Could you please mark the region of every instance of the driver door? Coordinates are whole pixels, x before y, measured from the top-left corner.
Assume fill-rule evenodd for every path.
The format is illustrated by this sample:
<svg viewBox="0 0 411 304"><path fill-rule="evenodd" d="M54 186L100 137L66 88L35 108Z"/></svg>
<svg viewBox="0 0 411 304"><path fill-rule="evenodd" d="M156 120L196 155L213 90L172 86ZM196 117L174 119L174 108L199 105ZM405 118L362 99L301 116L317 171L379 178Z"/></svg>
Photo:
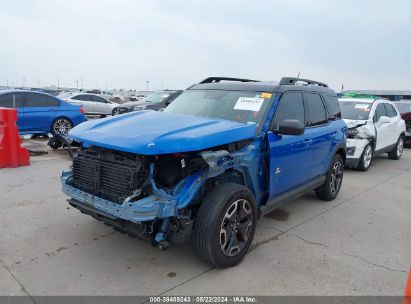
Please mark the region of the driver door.
<svg viewBox="0 0 411 304"><path fill-rule="evenodd" d="M389 118L388 117L383 103L379 103L376 108L373 118L376 130L376 145L375 150L377 151L382 149L385 148L390 145L391 129L390 123L384 122L380 119L383 117Z"/></svg>
<svg viewBox="0 0 411 304"><path fill-rule="evenodd" d="M300 121L305 127L305 111L302 93L295 91L284 93L280 100L274 117L268 132L269 152L270 164L269 163L270 194L270 198L287 191L303 183L309 179L309 171L308 165L311 160L312 153L309 147L309 139L306 134L300 135L277 135L276 132L281 122L288 119Z"/></svg>

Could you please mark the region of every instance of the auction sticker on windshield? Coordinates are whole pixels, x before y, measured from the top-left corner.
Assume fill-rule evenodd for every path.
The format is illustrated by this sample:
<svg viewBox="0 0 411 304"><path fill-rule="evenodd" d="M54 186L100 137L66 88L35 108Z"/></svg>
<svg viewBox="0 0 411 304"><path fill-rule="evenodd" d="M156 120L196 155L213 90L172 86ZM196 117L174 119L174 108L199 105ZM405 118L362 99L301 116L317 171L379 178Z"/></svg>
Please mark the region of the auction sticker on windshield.
<svg viewBox="0 0 411 304"><path fill-rule="evenodd" d="M234 107L235 110L245 110L257 112L259 111L264 101L264 98L243 97L239 97Z"/></svg>
<svg viewBox="0 0 411 304"><path fill-rule="evenodd" d="M369 104L356 104L355 107L357 109L364 109L364 110L368 108L369 106Z"/></svg>

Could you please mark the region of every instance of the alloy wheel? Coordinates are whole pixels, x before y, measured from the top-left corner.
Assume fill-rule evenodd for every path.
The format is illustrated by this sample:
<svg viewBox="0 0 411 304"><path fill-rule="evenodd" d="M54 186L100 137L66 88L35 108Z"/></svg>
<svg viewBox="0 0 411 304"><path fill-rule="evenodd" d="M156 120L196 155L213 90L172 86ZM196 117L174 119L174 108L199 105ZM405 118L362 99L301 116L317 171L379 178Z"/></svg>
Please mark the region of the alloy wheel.
<svg viewBox="0 0 411 304"><path fill-rule="evenodd" d="M251 204L247 200L243 199L239 199L232 203L225 214L221 225L220 234L220 245L223 252L226 256L234 256L242 250L250 236L252 228L253 222L253 216Z"/></svg>
<svg viewBox="0 0 411 304"><path fill-rule="evenodd" d="M404 142L403 139L404 138L400 138L397 145L397 156L400 157L402 155Z"/></svg>
<svg viewBox="0 0 411 304"><path fill-rule="evenodd" d="M364 152L363 159L364 157L363 164L364 162L364 167L367 168L370 166L372 158L372 149L370 145L368 145L365 150Z"/></svg>
<svg viewBox="0 0 411 304"><path fill-rule="evenodd" d="M67 135L71 128L72 128L71 124L67 119L61 118L56 121L55 121L53 125L53 129L56 134L65 135Z"/></svg>
<svg viewBox="0 0 411 304"><path fill-rule="evenodd" d="M332 169L330 185L330 190L333 195L335 195L339 190L341 186L343 173L343 164L339 161L335 163Z"/></svg>

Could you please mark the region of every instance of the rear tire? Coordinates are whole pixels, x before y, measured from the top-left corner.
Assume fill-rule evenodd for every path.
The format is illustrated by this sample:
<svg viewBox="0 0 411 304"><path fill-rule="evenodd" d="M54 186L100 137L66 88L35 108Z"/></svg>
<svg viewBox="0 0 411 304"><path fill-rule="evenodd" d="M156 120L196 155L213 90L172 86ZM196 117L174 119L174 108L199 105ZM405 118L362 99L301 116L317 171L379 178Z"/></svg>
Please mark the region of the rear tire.
<svg viewBox="0 0 411 304"><path fill-rule="evenodd" d="M370 167L373 155L373 150L371 144L368 144L364 149L363 153L362 153L359 165L357 169L361 171L367 171L369 168Z"/></svg>
<svg viewBox="0 0 411 304"><path fill-rule="evenodd" d="M118 109L119 108L114 108L112 111L112 116L115 116L119 114Z"/></svg>
<svg viewBox="0 0 411 304"><path fill-rule="evenodd" d="M340 154L336 154L333 159L331 163L328 171L326 176L326 180L323 185L315 190L317 197L322 200L326 201L330 201L335 199L340 191L343 178L344 168L344 162L342 157Z"/></svg>
<svg viewBox="0 0 411 304"><path fill-rule="evenodd" d="M253 239L255 233L257 217L257 209L254 196L249 189L241 185L232 183L226 183L218 186L211 191L203 200L196 218L194 233L194 246L199 256L207 263L212 266L221 268L233 266L240 262L248 250Z"/></svg>
<svg viewBox="0 0 411 304"><path fill-rule="evenodd" d="M51 127L51 133L54 135L59 134L57 135L62 135L66 136L73 126L73 123L68 118L60 117L56 119L55 119L52 124Z"/></svg>
<svg viewBox="0 0 411 304"><path fill-rule="evenodd" d="M402 154L404 145L404 139L402 135L401 135L398 140L397 143L393 149L393 150L388 153L388 157L393 160L399 160Z"/></svg>

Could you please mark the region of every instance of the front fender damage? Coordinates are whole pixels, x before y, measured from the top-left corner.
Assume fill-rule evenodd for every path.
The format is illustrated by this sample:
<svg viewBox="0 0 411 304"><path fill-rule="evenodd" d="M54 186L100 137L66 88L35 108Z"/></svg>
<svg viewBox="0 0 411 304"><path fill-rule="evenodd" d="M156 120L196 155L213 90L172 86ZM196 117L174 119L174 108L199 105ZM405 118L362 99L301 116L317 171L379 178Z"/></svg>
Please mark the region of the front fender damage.
<svg viewBox="0 0 411 304"><path fill-rule="evenodd" d="M145 227L139 230L150 235L150 239L161 248L165 248L171 244L181 243L187 240L190 236L193 224L190 211L186 208L193 200L206 181L222 174L227 170L235 166L240 166L248 153L233 153L223 150L216 151L203 151L198 153L207 164L209 168L196 171L183 179L172 189L165 189L158 186L155 179L155 162L150 162L148 182L151 186L151 195L135 201L128 199L120 204L91 194L71 186L72 171L64 171L61 178L63 192L70 198L69 203L83 212L98 218L102 217L104 222L117 226L116 223L122 222ZM119 227L134 235L135 228L131 231L124 225ZM170 235L174 236L171 240Z"/></svg>

